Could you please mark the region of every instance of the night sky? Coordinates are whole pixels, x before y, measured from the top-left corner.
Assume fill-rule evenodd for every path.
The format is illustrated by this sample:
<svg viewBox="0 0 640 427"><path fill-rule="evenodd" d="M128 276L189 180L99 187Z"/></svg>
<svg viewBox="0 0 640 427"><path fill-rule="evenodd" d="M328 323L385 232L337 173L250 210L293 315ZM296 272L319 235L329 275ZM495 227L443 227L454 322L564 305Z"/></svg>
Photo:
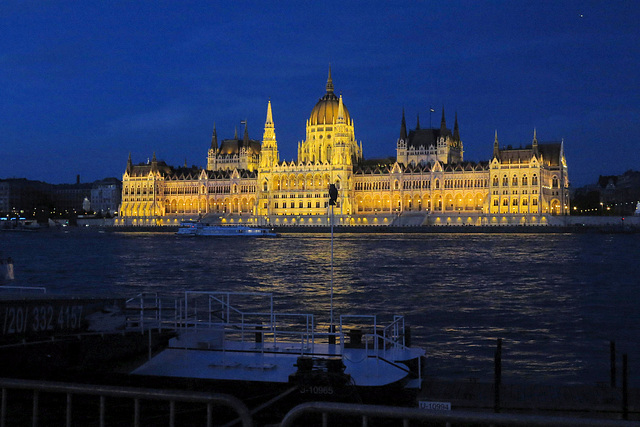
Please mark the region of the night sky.
<svg viewBox="0 0 640 427"><path fill-rule="evenodd" d="M640 127L640 1L566 1L274 2L7 1L0 4L0 178L21 177L55 183L72 183L79 174L83 183L112 176L121 178L130 152L135 163L146 161L154 154L171 165L205 165L214 122L220 139L233 137L235 127L241 136L247 119L250 138L261 140L268 102L271 98L281 161L297 158L297 142L305 139L305 122L318 99L324 94L328 68L331 63L335 92L341 94L355 124L356 139L363 142L365 159L394 156L403 107L409 127L414 128L419 113L421 127L439 126L443 105L450 128L457 112L466 161L490 160L495 130L501 145L530 144L535 127L539 142L563 140L573 187L595 182L598 175L620 174L629 169L640 169L637 159Z"/></svg>

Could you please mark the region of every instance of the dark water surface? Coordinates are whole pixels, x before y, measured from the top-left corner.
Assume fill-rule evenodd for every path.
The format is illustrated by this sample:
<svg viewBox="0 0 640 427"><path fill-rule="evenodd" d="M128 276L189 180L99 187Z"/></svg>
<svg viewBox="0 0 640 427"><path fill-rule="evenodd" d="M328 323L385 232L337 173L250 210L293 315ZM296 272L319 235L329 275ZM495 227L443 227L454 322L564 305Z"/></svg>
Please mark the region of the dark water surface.
<svg viewBox="0 0 640 427"><path fill-rule="evenodd" d="M609 381L609 340L617 341L619 373L622 353L629 353L630 386L640 386L640 236L592 234L340 234L335 236L334 287L334 308L336 315L357 313L406 314L412 327L414 345L424 346L428 354L428 376L491 380L496 338L503 338L503 375L505 380L547 383L590 383ZM330 235L286 234L280 239L186 238L166 233L100 233L75 230L71 232L0 233L0 255L14 258L16 285L45 286L52 293L113 294L134 295L141 291L221 290L274 292L279 310L315 313L319 323L329 319Z"/></svg>

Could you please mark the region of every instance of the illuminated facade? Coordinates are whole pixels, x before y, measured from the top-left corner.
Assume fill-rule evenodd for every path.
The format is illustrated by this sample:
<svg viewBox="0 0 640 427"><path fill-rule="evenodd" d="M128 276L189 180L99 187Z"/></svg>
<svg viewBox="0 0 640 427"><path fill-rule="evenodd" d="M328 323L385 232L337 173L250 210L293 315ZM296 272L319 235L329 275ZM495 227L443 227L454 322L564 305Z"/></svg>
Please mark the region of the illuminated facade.
<svg viewBox="0 0 640 427"><path fill-rule="evenodd" d="M205 218L230 223L313 226L329 224L328 185L333 182L339 191L334 223L346 225L438 225L544 224L550 216L569 213L568 177L562 142L539 144L535 132L532 144L524 148L499 148L496 132L492 160L479 163L464 161L457 114L453 130L447 128L443 109L440 128L407 130L403 111L399 137L396 142L396 162L364 161L362 154L362 143L356 141L354 122L341 96L335 96L330 69L325 94L315 105L306 124L306 139L298 144L298 161L280 162L271 102L268 102L262 141L250 140L246 123L243 138L223 139L219 145L215 126L205 168L173 168L154 158L145 164L133 165L130 157L124 174L119 225L175 225L186 219Z"/></svg>

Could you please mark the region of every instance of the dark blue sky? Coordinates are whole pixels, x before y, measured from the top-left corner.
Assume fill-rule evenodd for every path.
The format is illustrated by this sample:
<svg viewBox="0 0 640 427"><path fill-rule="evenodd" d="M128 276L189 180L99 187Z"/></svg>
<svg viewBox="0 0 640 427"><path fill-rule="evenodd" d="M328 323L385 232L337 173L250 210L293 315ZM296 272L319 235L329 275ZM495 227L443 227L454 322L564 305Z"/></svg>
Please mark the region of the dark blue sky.
<svg viewBox="0 0 640 427"><path fill-rule="evenodd" d="M354 119L356 138L362 141L365 158L393 156L403 107L411 128L419 112L421 127L429 126L429 107L435 108L431 123L438 127L443 104L450 127L457 111L466 160L489 160L496 128L501 146L531 143L534 126L541 142L563 139L573 186L594 182L599 174L618 174L639 167L637 156L640 133L640 1L575 1L285 2L241 1L224 2L12 1L0 4L0 154L0 178L23 177L57 183L74 182L78 173L84 182L123 174L130 151L134 162L146 161L154 153L168 164L205 166L214 121L220 138L232 138L235 126L242 132L241 120L248 119L250 137L261 140L267 102L271 98L281 161L297 158L297 142L305 138L305 122L319 97L324 95L328 64L332 65L334 84Z"/></svg>

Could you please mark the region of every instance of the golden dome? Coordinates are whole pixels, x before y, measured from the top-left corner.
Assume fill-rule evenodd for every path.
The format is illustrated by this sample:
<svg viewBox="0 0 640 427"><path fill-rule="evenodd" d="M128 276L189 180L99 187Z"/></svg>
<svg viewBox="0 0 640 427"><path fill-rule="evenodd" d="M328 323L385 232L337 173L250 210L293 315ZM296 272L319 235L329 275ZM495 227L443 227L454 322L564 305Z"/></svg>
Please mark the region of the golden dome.
<svg viewBox="0 0 640 427"><path fill-rule="evenodd" d="M333 124L337 119L339 104L339 98L334 93L330 67L329 69L329 74L326 87L327 93L321 98L319 100L312 110L309 121L309 125L313 126L318 125L325 125ZM347 124L350 124L351 121L349 113L343 101L344 117Z"/></svg>

